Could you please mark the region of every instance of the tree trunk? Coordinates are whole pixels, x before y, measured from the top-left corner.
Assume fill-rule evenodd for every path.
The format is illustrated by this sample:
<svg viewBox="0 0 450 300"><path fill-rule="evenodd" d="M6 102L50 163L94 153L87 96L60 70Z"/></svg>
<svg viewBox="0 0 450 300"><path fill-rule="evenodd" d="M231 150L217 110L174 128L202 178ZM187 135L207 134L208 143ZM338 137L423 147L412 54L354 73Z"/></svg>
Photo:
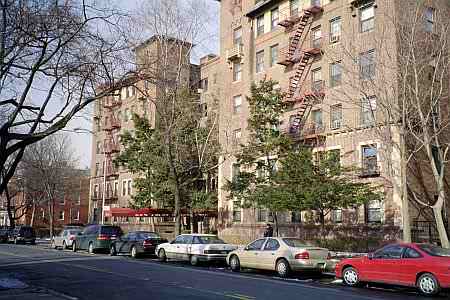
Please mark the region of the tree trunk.
<svg viewBox="0 0 450 300"><path fill-rule="evenodd" d="M438 197L437 203L433 206L433 210L436 222L437 230L439 234L440 241L443 248L450 248L450 245L445 225L443 221L442 214L442 210L445 197L444 192L445 191L441 190Z"/></svg>
<svg viewBox="0 0 450 300"><path fill-rule="evenodd" d="M31 217L30 222L30 226L33 227L34 225L35 213L36 209L36 205L37 204L33 203Z"/></svg>
<svg viewBox="0 0 450 300"><path fill-rule="evenodd" d="M174 205L175 225L175 235L180 235L181 233L181 221L180 202L180 192L178 184L176 182L175 186Z"/></svg>
<svg viewBox="0 0 450 300"><path fill-rule="evenodd" d="M400 134L400 156L401 160L400 162L401 166L401 170L400 174L401 178L401 191L402 207L401 209L402 213L403 235L403 242L409 243L412 241L411 234L410 218L409 209L409 203L407 189L407 182L406 178L407 174L406 149L405 140L402 131Z"/></svg>
<svg viewBox="0 0 450 300"><path fill-rule="evenodd" d="M193 209L192 206L189 210L190 224L190 230L192 234L196 232L194 228L194 216Z"/></svg>
<svg viewBox="0 0 450 300"><path fill-rule="evenodd" d="M279 235L279 233L278 218L276 210L275 212L273 212L274 223L275 227L275 231L277 238Z"/></svg>
<svg viewBox="0 0 450 300"><path fill-rule="evenodd" d="M11 198L9 194L8 188L6 186L5 190L4 190L7 201L7 212L9 220L9 227L13 229L15 226L15 217L13 211L12 212Z"/></svg>
<svg viewBox="0 0 450 300"><path fill-rule="evenodd" d="M50 238L52 238L54 234L53 233L53 205L53 201L49 201L48 207L49 213L49 228Z"/></svg>

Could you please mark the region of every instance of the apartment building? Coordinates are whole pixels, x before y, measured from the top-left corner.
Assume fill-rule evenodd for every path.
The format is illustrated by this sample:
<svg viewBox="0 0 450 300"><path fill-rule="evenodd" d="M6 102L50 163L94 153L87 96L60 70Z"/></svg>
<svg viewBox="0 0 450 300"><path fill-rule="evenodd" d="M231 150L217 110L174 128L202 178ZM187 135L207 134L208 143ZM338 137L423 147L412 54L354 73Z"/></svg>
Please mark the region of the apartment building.
<svg viewBox="0 0 450 300"><path fill-rule="evenodd" d="M90 223L111 223L120 225L125 230L133 229L152 230L167 232L173 231L173 220L171 211L167 210L155 201L152 205L154 209L147 209L137 210L130 208L130 202L134 193L133 184L136 176L123 167L114 166L114 159L121 152L120 135L127 131L132 131L134 127L132 115L146 116L153 127L158 126L158 116L154 101L161 94L166 85L175 80L175 76L180 76L180 82L189 87L199 83L200 66L190 63L190 44L173 38L161 36L154 36L149 39L134 49L136 66L136 70L118 83L119 88L115 94L96 101L94 112L90 190ZM179 61L180 56L183 61ZM180 70L176 69L181 66Z"/></svg>
<svg viewBox="0 0 450 300"><path fill-rule="evenodd" d="M332 224L345 224L355 226L378 226L378 232L393 238L401 237L402 215L400 164L397 151L387 151L383 140L374 128L375 121L384 117L377 109L377 92L363 82L377 80L375 69L380 61L385 66L397 65L396 53L402 42L394 30L387 28L392 16L399 16L404 8L414 2L381 0L222 0L220 11L220 55L202 65L202 80L215 86L219 105L219 128L220 140L224 153L220 160L218 173L219 197L219 234L226 240L238 242L247 241L260 235L266 223L271 221L270 213L263 209L242 209L238 199L229 199L223 188L226 180L231 180L238 170L232 155L236 144L245 143L248 133L246 129L249 110L246 98L249 94L251 84L268 77L279 82L279 88L286 93L286 100L292 103L291 108L280 122L280 128L300 143L309 145L318 159L326 152L333 151L339 154L341 165L358 167L361 171L354 175L362 181L372 182L380 187L384 195L383 201L374 201L355 210L335 210L327 217ZM299 234L307 229L301 225L306 222L314 223L314 216L307 212L288 212L279 217L280 229L283 234ZM435 8L449 9L450 5L444 1L428 1L424 7L425 31L432 28ZM385 74L383 79L388 83L397 81L395 72ZM400 143L400 136L393 129L392 141ZM411 217L417 216L418 209L411 207ZM382 228L389 228L394 230L387 232Z"/></svg>

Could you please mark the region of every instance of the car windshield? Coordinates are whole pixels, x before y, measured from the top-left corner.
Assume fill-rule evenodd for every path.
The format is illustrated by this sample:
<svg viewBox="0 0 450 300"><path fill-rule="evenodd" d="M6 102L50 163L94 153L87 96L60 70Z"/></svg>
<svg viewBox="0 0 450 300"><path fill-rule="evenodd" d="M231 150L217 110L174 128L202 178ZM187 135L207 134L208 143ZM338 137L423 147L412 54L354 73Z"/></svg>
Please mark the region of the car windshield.
<svg viewBox="0 0 450 300"><path fill-rule="evenodd" d="M428 254L432 256L445 257L450 257L450 249L445 249L434 245L428 244L418 244L418 247L422 250Z"/></svg>
<svg viewBox="0 0 450 300"><path fill-rule="evenodd" d="M156 233L152 232L151 232L139 232L137 233L140 238L145 239L157 239L161 237Z"/></svg>
<svg viewBox="0 0 450 300"><path fill-rule="evenodd" d="M300 248L311 246L313 245L300 239L294 238L283 238L282 240L289 246L291 247Z"/></svg>
<svg viewBox="0 0 450 300"><path fill-rule="evenodd" d="M112 235L114 235L118 236L122 235L122 231L121 231L120 227L110 226L105 226L101 228L101 234Z"/></svg>
<svg viewBox="0 0 450 300"><path fill-rule="evenodd" d="M217 236L196 236L198 243L203 244L225 244L225 242L217 237Z"/></svg>

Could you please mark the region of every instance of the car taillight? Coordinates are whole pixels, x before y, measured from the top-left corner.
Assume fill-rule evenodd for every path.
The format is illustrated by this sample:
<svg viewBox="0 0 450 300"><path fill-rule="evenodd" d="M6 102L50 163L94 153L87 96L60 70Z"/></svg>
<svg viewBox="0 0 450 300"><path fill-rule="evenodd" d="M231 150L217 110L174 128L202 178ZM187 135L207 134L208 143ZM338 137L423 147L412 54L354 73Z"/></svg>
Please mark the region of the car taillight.
<svg viewBox="0 0 450 300"><path fill-rule="evenodd" d="M143 243L144 248L146 246L154 245L152 244L154 243L150 240L144 240Z"/></svg>
<svg viewBox="0 0 450 300"><path fill-rule="evenodd" d="M97 237L97 240L108 240L111 238L107 235L101 234Z"/></svg>
<svg viewBox="0 0 450 300"><path fill-rule="evenodd" d="M70 235L69 238L69 240L75 240L76 236L75 238L75 235Z"/></svg>
<svg viewBox="0 0 450 300"><path fill-rule="evenodd" d="M306 252L302 252L295 255L295 259L308 259L310 258L309 253L310 252L304 251Z"/></svg>

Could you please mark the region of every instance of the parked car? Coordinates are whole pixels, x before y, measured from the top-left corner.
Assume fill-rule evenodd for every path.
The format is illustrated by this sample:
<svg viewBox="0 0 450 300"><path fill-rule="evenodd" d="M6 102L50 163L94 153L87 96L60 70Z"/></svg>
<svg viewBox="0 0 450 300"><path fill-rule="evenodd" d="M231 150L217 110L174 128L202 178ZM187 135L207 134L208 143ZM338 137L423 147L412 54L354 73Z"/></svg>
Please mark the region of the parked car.
<svg viewBox="0 0 450 300"><path fill-rule="evenodd" d="M55 249L61 248L64 249L72 248L73 244L73 242L78 234L78 233L82 232L82 228L74 228L72 229L66 229L62 230L60 234L54 237L53 237L51 246Z"/></svg>
<svg viewBox="0 0 450 300"><path fill-rule="evenodd" d="M334 264L330 259L330 255L328 249L312 246L297 238L285 237L271 237L269 238L261 238L254 241L249 244L244 248L240 248L228 254L227 261L233 271L240 271L241 268L246 268L270 270L275 270L280 277L288 277L291 271L303 271L307 270L316 271L323 271L335 268Z"/></svg>
<svg viewBox="0 0 450 300"><path fill-rule="evenodd" d="M0 228L0 242L3 243L7 243L8 241L8 240L10 229L6 228L2 228L1 230Z"/></svg>
<svg viewBox="0 0 450 300"><path fill-rule="evenodd" d="M164 243L157 246L156 252L160 261L165 261L169 259L185 261L189 261L192 265L196 265L200 262L210 262L214 261L219 262L225 262L227 254L237 247L227 244L215 235L203 234L183 234L178 236L171 243Z"/></svg>
<svg viewBox="0 0 450 300"><path fill-rule="evenodd" d="M16 244L21 243L26 243L35 244L36 237L34 229L30 226L20 225L9 231L9 236L8 238L9 242L12 242Z"/></svg>
<svg viewBox="0 0 450 300"><path fill-rule="evenodd" d="M92 254L99 250L103 250L110 251L111 242L120 237L123 233L119 226L107 225L99 225L90 225L86 226L84 230L78 234L73 242L72 249L74 252L78 250L88 250L88 252Z"/></svg>
<svg viewBox="0 0 450 300"><path fill-rule="evenodd" d="M130 254L134 258L140 255L144 254L148 254L155 255L155 252L157 245L168 242L167 239L161 238L158 234L154 232L142 231L132 231L122 236L111 243L110 251L110 255L114 256L118 254Z"/></svg>
<svg viewBox="0 0 450 300"><path fill-rule="evenodd" d="M342 278L344 283L349 286L356 286L363 282L374 282L405 286L417 287L422 294L429 295L435 295L439 293L441 288L450 288L450 250L441 248L430 244L401 243L397 244L390 244L364 257L348 259L344 259L336 265L336 278Z"/></svg>

